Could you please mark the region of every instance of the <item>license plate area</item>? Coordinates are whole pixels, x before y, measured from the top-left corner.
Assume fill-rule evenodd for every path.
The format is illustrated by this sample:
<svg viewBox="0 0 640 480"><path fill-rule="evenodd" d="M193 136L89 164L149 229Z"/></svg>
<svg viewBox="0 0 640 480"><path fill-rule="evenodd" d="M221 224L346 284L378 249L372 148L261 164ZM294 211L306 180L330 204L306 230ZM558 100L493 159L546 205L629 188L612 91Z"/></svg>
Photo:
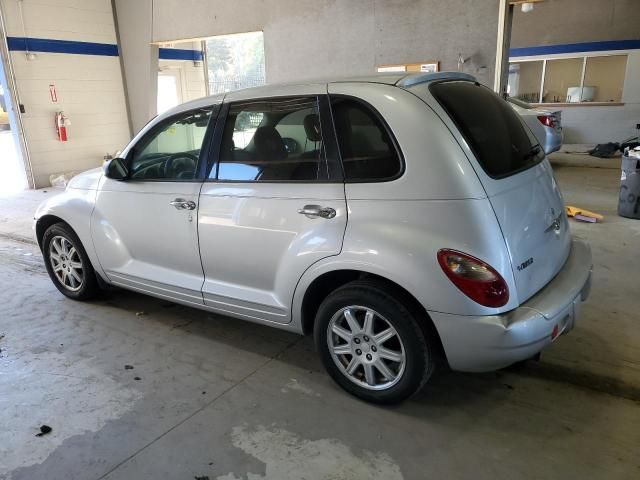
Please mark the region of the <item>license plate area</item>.
<svg viewBox="0 0 640 480"><path fill-rule="evenodd" d="M580 301L580 296L579 296L558 314L556 318L558 319L553 327L551 335L551 342L555 341L558 337L565 333L569 331L573 328L574 323L577 312L576 311L576 301L579 305Z"/></svg>

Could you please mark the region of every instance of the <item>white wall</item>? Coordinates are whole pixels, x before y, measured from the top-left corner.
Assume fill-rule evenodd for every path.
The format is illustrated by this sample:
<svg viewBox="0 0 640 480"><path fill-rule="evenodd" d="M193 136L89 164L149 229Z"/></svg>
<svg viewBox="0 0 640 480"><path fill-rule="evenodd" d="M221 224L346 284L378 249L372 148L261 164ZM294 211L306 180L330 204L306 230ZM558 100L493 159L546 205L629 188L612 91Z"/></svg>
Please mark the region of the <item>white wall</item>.
<svg viewBox="0 0 640 480"><path fill-rule="evenodd" d="M533 12L523 13L517 7L514 12L511 47L529 47L590 42L640 39L640 0L550 0L535 4ZM638 133L634 126L640 122L640 51L632 49L629 53L622 100L623 106L574 106L561 108L565 130L565 143L575 143L592 144L619 141ZM615 54L628 52L609 52Z"/></svg>
<svg viewBox="0 0 640 480"><path fill-rule="evenodd" d="M158 53L158 45L151 45L152 34L150 22L143 20L151 18L152 10L152 0L114 0L118 25L119 47L124 74L132 133L138 132L156 113Z"/></svg>
<svg viewBox="0 0 640 480"><path fill-rule="evenodd" d="M162 70L170 69L175 71L179 71L182 83L183 102L207 96L204 61L196 62L188 60L159 60L159 69ZM161 48L168 48L187 49L201 51L202 47L201 42L181 42L170 45L160 45Z"/></svg>
<svg viewBox="0 0 640 480"><path fill-rule="evenodd" d="M562 108L562 121L564 128L564 143L571 144L594 144L610 142L619 142L629 137L640 134L635 127L640 121L640 51L629 55L622 101L625 105L615 106L575 106Z"/></svg>
<svg viewBox="0 0 640 480"><path fill-rule="evenodd" d="M11 54L19 97L27 112L21 115L37 188L49 185L49 174L70 171L81 171L101 165L104 154L121 149L130 137L120 62L117 56L84 55L38 52L36 60L28 61L24 52L14 50ZM92 42L116 44L115 28L110 0L23 0L26 33L23 29L18 9L18 0L0 0L2 7L8 36ZM53 113L62 109L73 124L67 129L69 139L66 143L58 141L55 133ZM56 84L58 103L50 101L49 84Z"/></svg>
<svg viewBox="0 0 640 480"><path fill-rule="evenodd" d="M562 111L562 122L564 130L564 144L594 144L612 142L619 142L629 137L640 133L636 129L636 124L640 123L640 50L609 52L613 54L628 54L624 82L623 93L621 101L623 105L602 106L586 105L581 106L577 105L560 107L540 105L544 108ZM590 54L582 53L570 54L577 56Z"/></svg>

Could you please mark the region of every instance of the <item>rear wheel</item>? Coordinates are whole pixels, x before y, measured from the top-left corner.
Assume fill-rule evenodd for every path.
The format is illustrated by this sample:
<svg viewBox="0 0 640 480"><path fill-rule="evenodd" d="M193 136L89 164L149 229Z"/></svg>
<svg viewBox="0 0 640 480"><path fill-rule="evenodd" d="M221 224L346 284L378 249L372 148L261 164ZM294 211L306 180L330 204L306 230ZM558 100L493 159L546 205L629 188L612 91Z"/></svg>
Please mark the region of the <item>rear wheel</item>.
<svg viewBox="0 0 640 480"><path fill-rule="evenodd" d="M42 240L43 254L47 271L54 284L62 294L76 300L87 300L93 298L98 293L99 288L95 274L89 259L78 237L69 226L63 223L58 223L49 227L45 232Z"/></svg>
<svg viewBox="0 0 640 480"><path fill-rule="evenodd" d="M338 384L350 393L368 401L385 404L403 401L418 391L429 378L434 368L434 350L419 325L418 320L402 302L379 283L367 281L354 281L336 290L325 299L318 310L314 330L315 342L327 371Z"/></svg>

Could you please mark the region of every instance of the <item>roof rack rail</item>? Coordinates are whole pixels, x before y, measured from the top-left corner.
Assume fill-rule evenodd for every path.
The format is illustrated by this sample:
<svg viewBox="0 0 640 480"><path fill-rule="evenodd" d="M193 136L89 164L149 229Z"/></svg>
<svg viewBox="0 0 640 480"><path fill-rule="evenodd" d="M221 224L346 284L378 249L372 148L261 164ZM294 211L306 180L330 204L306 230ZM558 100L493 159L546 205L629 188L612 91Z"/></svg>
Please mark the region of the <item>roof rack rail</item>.
<svg viewBox="0 0 640 480"><path fill-rule="evenodd" d="M421 73L411 74L404 77L395 83L397 87L407 88L418 84L425 83L437 80L454 79L476 81L475 77L469 74L460 72L434 72L430 73Z"/></svg>

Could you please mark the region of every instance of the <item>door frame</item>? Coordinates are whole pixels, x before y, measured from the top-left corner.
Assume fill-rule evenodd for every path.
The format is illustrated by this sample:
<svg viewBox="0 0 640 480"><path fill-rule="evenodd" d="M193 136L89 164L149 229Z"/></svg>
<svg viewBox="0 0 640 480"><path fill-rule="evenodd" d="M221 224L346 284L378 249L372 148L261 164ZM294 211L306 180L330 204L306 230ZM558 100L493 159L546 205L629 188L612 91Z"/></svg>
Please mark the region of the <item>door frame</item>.
<svg viewBox="0 0 640 480"><path fill-rule="evenodd" d="M36 184L26 138L20 109L15 107L22 105L17 88L15 73L8 45L4 15L0 1L0 60L2 64L6 81L6 86L7 111L17 153L27 179L28 186L31 190L36 188Z"/></svg>
<svg viewBox="0 0 640 480"><path fill-rule="evenodd" d="M186 81L184 69L180 66L174 65L159 65L158 77L163 76L167 76L171 75L176 77L176 86L179 90L177 93L179 98L178 99L177 106L186 102ZM157 90L156 107L156 111L157 111L157 103L160 93L158 88ZM158 113L163 113L165 112L156 112Z"/></svg>

